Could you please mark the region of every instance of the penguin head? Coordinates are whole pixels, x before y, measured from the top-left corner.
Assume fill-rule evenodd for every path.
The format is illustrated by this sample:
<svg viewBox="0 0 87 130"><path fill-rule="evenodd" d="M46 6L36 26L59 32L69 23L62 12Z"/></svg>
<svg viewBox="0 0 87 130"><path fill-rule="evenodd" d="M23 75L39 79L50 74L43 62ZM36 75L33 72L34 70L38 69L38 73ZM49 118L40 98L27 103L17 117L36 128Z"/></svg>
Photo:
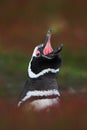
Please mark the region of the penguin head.
<svg viewBox="0 0 87 130"><path fill-rule="evenodd" d="M46 37L45 42L41 44L36 46L33 52L31 59L29 63L28 70L28 74L30 78L37 78L46 74L51 73L56 74L58 72L61 65L62 61L60 54L61 49L62 51L63 45L64 44L59 44L61 45L54 50L51 45L51 30L49 29L46 35Z"/></svg>

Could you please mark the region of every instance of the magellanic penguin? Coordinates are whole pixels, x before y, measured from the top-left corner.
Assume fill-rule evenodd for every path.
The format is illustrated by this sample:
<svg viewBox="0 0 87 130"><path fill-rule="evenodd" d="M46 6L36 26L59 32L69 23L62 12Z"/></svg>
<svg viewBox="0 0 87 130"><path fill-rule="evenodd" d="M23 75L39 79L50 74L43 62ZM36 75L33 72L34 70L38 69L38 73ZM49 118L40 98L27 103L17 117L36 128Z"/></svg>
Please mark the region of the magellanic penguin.
<svg viewBox="0 0 87 130"><path fill-rule="evenodd" d="M35 48L32 55L31 59L29 63L28 70L28 78L24 86L24 88L21 93L19 97L18 107L21 107L25 109L41 110L52 107L54 105L55 105L59 104L60 96L60 94L58 88L57 80L57 76L59 72L59 69L62 63L62 59L60 55L60 51L62 50L63 46L63 44L62 44L54 50L53 49L51 45L51 30L49 29L46 35L46 37L45 42L35 47Z"/></svg>

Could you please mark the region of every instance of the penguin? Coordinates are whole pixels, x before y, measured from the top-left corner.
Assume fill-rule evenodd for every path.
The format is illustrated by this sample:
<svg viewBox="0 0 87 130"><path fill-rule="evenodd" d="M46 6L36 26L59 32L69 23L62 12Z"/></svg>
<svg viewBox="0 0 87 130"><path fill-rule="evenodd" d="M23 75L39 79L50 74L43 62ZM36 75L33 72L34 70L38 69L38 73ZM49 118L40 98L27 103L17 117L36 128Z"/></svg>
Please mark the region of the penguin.
<svg viewBox="0 0 87 130"><path fill-rule="evenodd" d="M59 104L60 100L60 93L58 89L58 85L57 78L60 68L62 64L62 59L60 53L63 47L63 44L61 44L54 50L52 47L51 42L51 38L52 30L50 29L48 29L44 43L40 44L35 47L30 61L28 67L28 77L26 81L23 89L19 96L18 107L24 108L30 110L30 109L35 110L43 110L47 108L51 108L51 107Z"/></svg>

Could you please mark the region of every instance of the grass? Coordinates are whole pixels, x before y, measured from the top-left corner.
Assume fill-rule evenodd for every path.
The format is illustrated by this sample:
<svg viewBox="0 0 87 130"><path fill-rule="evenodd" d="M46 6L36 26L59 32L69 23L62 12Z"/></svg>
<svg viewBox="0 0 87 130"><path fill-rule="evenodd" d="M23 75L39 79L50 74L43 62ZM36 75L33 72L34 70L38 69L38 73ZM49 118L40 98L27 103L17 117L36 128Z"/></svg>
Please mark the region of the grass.
<svg viewBox="0 0 87 130"><path fill-rule="evenodd" d="M69 51L70 50L64 50L66 51L62 53L63 60L63 64L61 68L60 74L59 75L59 79L61 83L60 85L64 88L65 86L66 88L71 86L72 87L76 88L79 87L84 86L86 85L87 73L86 71L87 65L86 51L84 51L84 48L82 52L80 49L80 51L76 53L75 51L74 53Z"/></svg>
<svg viewBox="0 0 87 130"><path fill-rule="evenodd" d="M15 52L2 52L1 50L0 55L0 60L1 58L0 63L0 84L1 82L0 87L0 96L9 97L9 96L11 97L18 96L16 95L19 90L20 90L24 83L23 81L24 81L27 76L27 68L29 60L27 55ZM1 86L2 84L2 88Z"/></svg>
<svg viewBox="0 0 87 130"><path fill-rule="evenodd" d="M24 129L29 130L29 129L36 130L42 130L46 129L49 130L53 130L57 129L62 130L66 129L67 130L78 130L76 129L83 130L87 130L87 122L86 124L87 118L87 94L74 95L66 93L66 94L61 95L61 104L58 110L55 107L50 111L48 113L44 111L36 113L38 112L29 111L28 113L21 110L15 107L15 103L13 103L17 98L22 87L27 77L27 69L29 61L29 56L26 55L21 53L15 52L6 52L0 51L0 129L3 130L26 130ZM87 63L86 54L81 52L77 54L66 51L67 52L62 52L63 62L63 64L61 68L58 81L59 81L59 85L61 90L71 87L75 89L78 87L79 89L86 85L86 79L87 75L86 70Z"/></svg>
<svg viewBox="0 0 87 130"><path fill-rule="evenodd" d="M8 102L2 100L2 102L0 99L0 129L3 130L30 130L28 129L35 130L58 130L56 129L62 130L66 129L67 130L87 130L87 96L83 96L81 97L77 96L71 97L73 96L67 96L63 97L63 100L60 107L56 109L57 108L54 108L50 111L48 112L44 111L40 112L28 111L30 112L25 112L16 108L15 106L11 106Z"/></svg>
<svg viewBox="0 0 87 130"><path fill-rule="evenodd" d="M27 77L27 69L29 61L29 56L24 54L20 53L13 51L15 52L8 52L0 51L0 84L4 87L0 87L0 96L5 97L11 97L15 98L23 86L25 81ZM59 83L60 89L66 89L70 87L73 87L74 89L84 87L82 86L86 86L86 82L87 76L86 70L87 62L86 53L84 50L83 52L81 51L78 53L74 54L71 52L67 50L62 52L63 64L60 70L58 81Z"/></svg>

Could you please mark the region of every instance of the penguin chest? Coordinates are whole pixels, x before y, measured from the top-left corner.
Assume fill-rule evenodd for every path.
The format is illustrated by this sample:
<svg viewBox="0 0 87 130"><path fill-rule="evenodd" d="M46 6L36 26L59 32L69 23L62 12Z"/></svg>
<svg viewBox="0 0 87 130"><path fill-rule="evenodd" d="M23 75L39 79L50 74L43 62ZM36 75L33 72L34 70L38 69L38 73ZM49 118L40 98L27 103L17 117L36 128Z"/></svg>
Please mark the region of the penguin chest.
<svg viewBox="0 0 87 130"><path fill-rule="evenodd" d="M33 109L38 111L41 110L54 106L59 104L59 98L57 97L58 98L48 99L39 99L35 100L30 103L30 107L33 108Z"/></svg>

